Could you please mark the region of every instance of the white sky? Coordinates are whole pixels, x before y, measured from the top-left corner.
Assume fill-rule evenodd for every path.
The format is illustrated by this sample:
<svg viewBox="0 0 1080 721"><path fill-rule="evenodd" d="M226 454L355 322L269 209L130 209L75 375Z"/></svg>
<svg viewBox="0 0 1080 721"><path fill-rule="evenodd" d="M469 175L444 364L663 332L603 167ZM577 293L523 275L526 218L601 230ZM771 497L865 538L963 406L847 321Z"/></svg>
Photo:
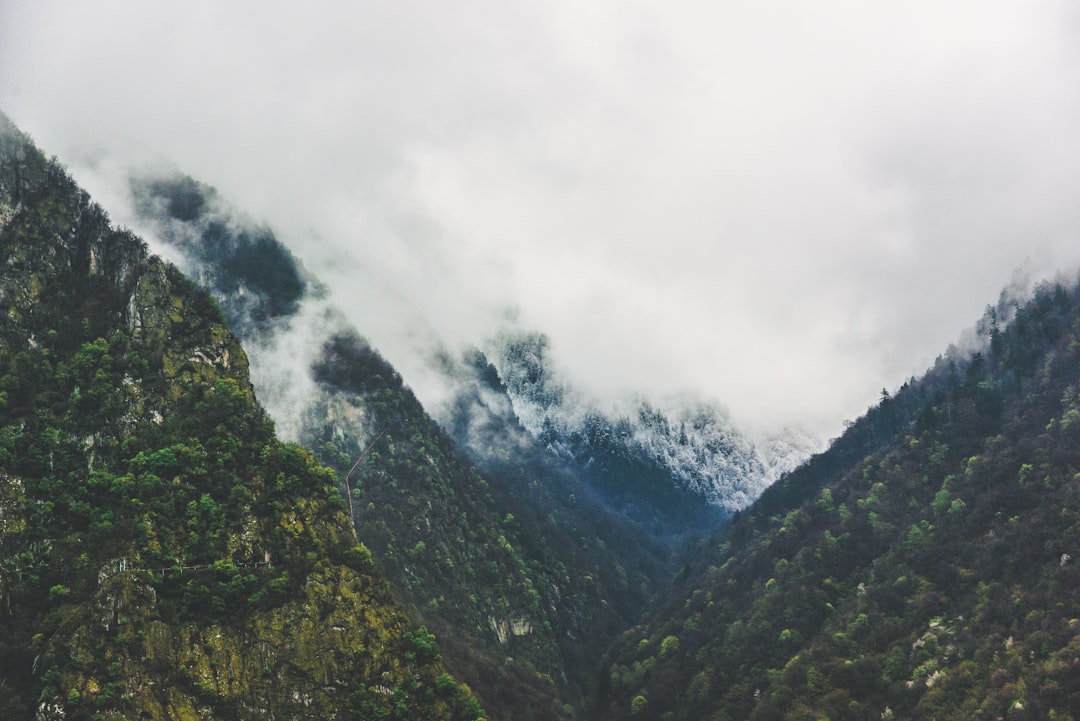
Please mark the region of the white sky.
<svg viewBox="0 0 1080 721"><path fill-rule="evenodd" d="M1021 266L1037 274L1078 263L1080 247L1080 10L1066 0L857 1L507 0L451 3L428 0L294 3L0 0L0 108L110 205L116 191L86 162L162 156L272 225L314 272L326 279L359 326L409 378L413 350L432 329L448 343L481 341L515 307L523 326L549 331L558 359L578 382L601 392L632 388L652 395L692 389L727 404L736 421L762 426L796 421L833 434L877 398L924 368L980 314Z"/></svg>

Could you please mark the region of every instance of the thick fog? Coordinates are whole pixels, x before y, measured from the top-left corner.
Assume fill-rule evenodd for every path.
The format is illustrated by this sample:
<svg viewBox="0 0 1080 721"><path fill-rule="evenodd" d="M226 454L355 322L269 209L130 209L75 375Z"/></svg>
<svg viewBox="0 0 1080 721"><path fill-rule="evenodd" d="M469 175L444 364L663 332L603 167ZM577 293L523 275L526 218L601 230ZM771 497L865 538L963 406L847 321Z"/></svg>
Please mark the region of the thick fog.
<svg viewBox="0 0 1080 721"><path fill-rule="evenodd" d="M632 390L656 395L690 390L725 403L735 420L761 427L800 422L829 434L932 361L1017 276L1037 277L1077 264L1080 241L1080 10L1065 0L868 3L622 1L336 2L77 2L0 0L0 109L68 165L121 223L125 164L165 159L271 225L423 398L438 393L419 371L433 336L449 346L481 341L508 322L547 331L559 362L578 384L604 394Z"/></svg>

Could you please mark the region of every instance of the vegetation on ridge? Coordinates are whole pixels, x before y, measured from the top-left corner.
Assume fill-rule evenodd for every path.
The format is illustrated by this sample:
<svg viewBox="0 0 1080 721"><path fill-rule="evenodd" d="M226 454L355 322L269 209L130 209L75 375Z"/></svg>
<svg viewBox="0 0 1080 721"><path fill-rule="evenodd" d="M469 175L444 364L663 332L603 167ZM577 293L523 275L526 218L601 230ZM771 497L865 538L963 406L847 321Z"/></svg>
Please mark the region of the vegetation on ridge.
<svg viewBox="0 0 1080 721"><path fill-rule="evenodd" d="M356 540L333 474L300 447L277 442L270 422L253 399L244 352L225 328L214 302L127 233L110 228L107 218L58 166L0 117L0 491L0 716L6 719L235 718L477 719L484 715L476 700L443 670L433 634L412 624L392 599L388 585L375 574L369 551Z"/></svg>
<svg viewBox="0 0 1080 721"><path fill-rule="evenodd" d="M526 720L568 717L578 714L590 692L596 663L612 637L634 620L658 584L669 577L667 551L638 536L626 523L574 491L581 489L514 441L508 444L513 456L481 473L429 416L400 377L369 343L340 319L332 320L309 370L314 384L296 437L336 470L344 492L347 485L355 523L376 561L412 614L439 636L448 667L470 684L494 717ZM252 340L254 364L261 349L289 332L288 323L305 323L302 313L265 320L273 299L253 281L220 273L216 268L254 229L221 202L212 189L183 176L136 179L131 186L143 219L186 257L185 270L213 293L241 340ZM271 265L288 262L295 277L309 277L276 240ZM316 280L308 280L312 292L298 300L319 303ZM211 225L228 228L233 238L205 232Z"/></svg>
<svg viewBox="0 0 1080 721"><path fill-rule="evenodd" d="M470 679L504 719L581 716L584 698L595 689L594 717L609 719L1075 719L1080 716L1080 620L1074 619L1080 532L1080 287L1045 285L1022 307L1003 299L981 322L985 350L968 357L953 354L873 407L824 453L786 477L700 547L669 595L610 649L596 689L590 671L604 639L641 607L666 568L656 556L634 563L633 535L570 491L574 482L531 450L496 458L479 473L429 418L392 368L358 335L342 327L328 337L312 370L318 391L304 434L313 451L277 441L248 379L247 357L222 320L245 315L257 333L285 322L304 299L308 281L270 234L239 236L225 223L207 235L214 249L248 259L270 247L269 265L211 281L254 291L255 306L239 290L218 306L126 232L116 231L63 172L0 118L0 716L6 719L237 718L475 719L487 717L477 699L446 670ZM166 208L178 222L207 220L208 201L189 183ZM478 354L476 380L459 402L507 395L497 372ZM492 414L485 431L513 440L517 430ZM628 472L616 453L608 479ZM612 428L593 424L602 442Z"/></svg>
<svg viewBox="0 0 1080 721"><path fill-rule="evenodd" d="M1080 528L1080 287L1044 286L1019 310L1005 302L988 312L982 324L988 348L968 359L945 358L923 379L906 385L894 398L888 395L826 452L786 478L703 551L698 569L647 622L626 634L611 654L602 693L605 719L921 719L1074 718L1080 706L1080 623L1074 616L1080 582L1075 564ZM1003 329L997 321L1015 311L1015 318Z"/></svg>

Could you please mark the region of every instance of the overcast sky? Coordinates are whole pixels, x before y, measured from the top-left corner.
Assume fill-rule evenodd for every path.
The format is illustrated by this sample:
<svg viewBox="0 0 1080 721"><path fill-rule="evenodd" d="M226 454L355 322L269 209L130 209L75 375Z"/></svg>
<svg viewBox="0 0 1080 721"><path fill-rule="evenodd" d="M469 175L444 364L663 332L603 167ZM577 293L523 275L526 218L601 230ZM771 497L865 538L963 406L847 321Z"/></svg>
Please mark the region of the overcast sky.
<svg viewBox="0 0 1080 721"><path fill-rule="evenodd" d="M254 216L267 219L313 271L324 277L363 331L405 369L420 317L449 344L483 340L515 308L521 325L549 332L558 359L579 382L603 392L632 387L653 394L691 389L726 403L736 420L751 424L806 423L833 435L880 394L925 368L998 294L1020 267L1036 274L1076 265L1080 252L1080 14L1068 0L686 2L681 0L540 1L188 2L0 0L0 107L50 154L56 154L109 205L110 187L86 164L160 156L214 186Z"/></svg>

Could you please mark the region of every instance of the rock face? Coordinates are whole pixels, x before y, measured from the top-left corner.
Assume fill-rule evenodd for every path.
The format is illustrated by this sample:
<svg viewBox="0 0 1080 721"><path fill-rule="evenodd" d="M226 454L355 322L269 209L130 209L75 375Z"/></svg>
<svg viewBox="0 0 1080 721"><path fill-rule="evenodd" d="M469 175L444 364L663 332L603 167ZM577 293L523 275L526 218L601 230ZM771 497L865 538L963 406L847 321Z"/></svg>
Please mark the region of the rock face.
<svg viewBox="0 0 1080 721"><path fill-rule="evenodd" d="M481 707L442 669L432 634L411 624L374 570L369 551L357 541L333 473L318 465L307 450L279 443L264 412L254 401L245 352L226 329L215 303L129 233L111 228L107 218L59 167L0 115L0 496L0 719L188 719L479 718Z"/></svg>
<svg viewBox="0 0 1080 721"><path fill-rule="evenodd" d="M182 176L135 178L130 185L139 221L191 277L212 294L249 351L255 388L281 427L337 471L359 534L411 612L444 639L447 664L467 682L495 716L522 720L562 718L585 706L597 661L610 639L637 617L650 595L670 577L669 548L636 534L637 528L583 495L573 479L553 466L530 441L506 447L508 465L478 470L418 402L401 377L326 299L319 285L271 234L220 199L213 189Z"/></svg>
<svg viewBox="0 0 1080 721"><path fill-rule="evenodd" d="M811 450L801 441L754 444L712 406L685 402L663 410L636 399L618 413L589 404L558 380L548 362L546 338L539 334L506 334L461 359L434 353L435 374L443 379L453 400L427 414L393 368L343 318L310 275L268 229L243 216L211 188L181 175L134 178L130 184L137 219L189 276L212 294L249 351L255 388L286 435L314 449L319 459L337 469L359 532L411 611L442 636L456 639L447 656L489 707L517 719L559 717L567 704L582 708L596 664L607 643L635 618L676 569L673 552L685 539L713 528Z"/></svg>

